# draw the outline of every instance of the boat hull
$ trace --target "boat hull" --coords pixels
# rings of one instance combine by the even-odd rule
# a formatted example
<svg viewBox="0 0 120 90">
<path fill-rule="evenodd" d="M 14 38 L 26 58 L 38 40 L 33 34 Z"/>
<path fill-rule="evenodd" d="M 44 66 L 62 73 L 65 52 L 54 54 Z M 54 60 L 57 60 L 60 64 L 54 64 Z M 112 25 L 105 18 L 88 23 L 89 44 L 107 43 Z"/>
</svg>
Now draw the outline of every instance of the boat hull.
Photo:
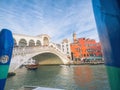
<svg viewBox="0 0 120 90">
<path fill-rule="evenodd" d="M 38 65 L 26 65 L 25 67 L 29 70 L 34 70 L 38 69 Z"/>
<path fill-rule="evenodd" d="M 120 90 L 120 85 L 119 87 L 120 81 L 120 53 L 119 55 L 120 49 L 120 43 L 119 45 L 120 39 L 120 1 L 118 0 L 93 0 L 93 7 L 95 18 L 97 25 L 99 35 L 101 43 L 102 43 L 103 52 L 104 56 L 105 63 L 107 70 L 109 81 L 111 89 L 112 90 Z"/>
</svg>

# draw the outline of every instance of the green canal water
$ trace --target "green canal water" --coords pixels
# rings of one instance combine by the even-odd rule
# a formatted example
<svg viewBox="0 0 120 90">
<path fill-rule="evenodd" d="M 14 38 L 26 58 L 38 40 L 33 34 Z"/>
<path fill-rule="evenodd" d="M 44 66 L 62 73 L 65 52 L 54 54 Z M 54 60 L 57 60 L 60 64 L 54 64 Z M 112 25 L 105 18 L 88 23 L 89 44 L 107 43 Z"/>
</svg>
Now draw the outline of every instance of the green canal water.
<svg viewBox="0 0 120 90">
<path fill-rule="evenodd" d="M 24 67 L 17 70 L 16 72 L 16 76 L 12 77 L 7 79 L 5 90 L 19 90 L 19 88 L 26 85 L 35 86 L 45 87 L 56 88 L 67 90 L 110 90 L 109 85 L 108 79 L 107 77 L 106 70 L 104 65 L 73 65 L 69 66 L 71 67 L 62 65 L 60 66 L 41 66 L 36 70 L 32 71 L 25 68 Z"/>
</svg>

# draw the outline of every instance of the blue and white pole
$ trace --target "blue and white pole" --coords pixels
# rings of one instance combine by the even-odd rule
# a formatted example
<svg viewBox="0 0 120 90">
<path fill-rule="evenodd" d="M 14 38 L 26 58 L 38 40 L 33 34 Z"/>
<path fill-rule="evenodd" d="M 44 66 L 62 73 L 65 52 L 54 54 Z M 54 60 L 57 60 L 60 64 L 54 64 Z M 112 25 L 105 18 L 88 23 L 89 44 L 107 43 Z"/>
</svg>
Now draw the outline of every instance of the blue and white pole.
<svg viewBox="0 0 120 90">
<path fill-rule="evenodd" d="M 2 29 L 0 33 L 0 90 L 4 90 L 5 85 L 7 76 L 8 74 L 9 67 L 12 55 L 13 48 L 14 44 L 14 41 L 11 31 L 7 29 Z"/>
</svg>

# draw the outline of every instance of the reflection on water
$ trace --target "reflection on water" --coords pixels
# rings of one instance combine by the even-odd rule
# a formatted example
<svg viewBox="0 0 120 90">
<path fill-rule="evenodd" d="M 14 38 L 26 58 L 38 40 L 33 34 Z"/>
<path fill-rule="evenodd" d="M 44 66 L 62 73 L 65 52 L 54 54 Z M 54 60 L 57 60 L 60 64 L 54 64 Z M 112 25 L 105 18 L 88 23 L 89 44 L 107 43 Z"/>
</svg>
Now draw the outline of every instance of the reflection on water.
<svg viewBox="0 0 120 90">
<path fill-rule="evenodd" d="M 74 76 L 76 77 L 74 77 L 76 84 L 78 84 L 80 86 L 84 87 L 91 82 L 92 82 L 93 78 L 92 75 L 93 77 L 92 73 L 92 69 L 88 66 L 83 66 L 85 67 L 75 67 L 74 70 Z M 80 76 L 78 77 L 75 76 Z"/>
<path fill-rule="evenodd" d="M 13 77 L 7 79 L 7 81 L 5 90 L 11 90 L 9 89 L 19 90 L 17 89 L 25 85 L 31 85 L 44 87 L 57 88 L 68 90 L 110 90 L 107 78 L 105 67 L 102 65 L 86 66 L 88 65 L 76 66 L 73 65 L 69 66 L 71 67 L 62 65 L 60 66 L 41 66 L 36 70 L 34 71 L 26 70 L 26 68 L 24 68 L 17 70 L 17 75 Z"/>
</svg>

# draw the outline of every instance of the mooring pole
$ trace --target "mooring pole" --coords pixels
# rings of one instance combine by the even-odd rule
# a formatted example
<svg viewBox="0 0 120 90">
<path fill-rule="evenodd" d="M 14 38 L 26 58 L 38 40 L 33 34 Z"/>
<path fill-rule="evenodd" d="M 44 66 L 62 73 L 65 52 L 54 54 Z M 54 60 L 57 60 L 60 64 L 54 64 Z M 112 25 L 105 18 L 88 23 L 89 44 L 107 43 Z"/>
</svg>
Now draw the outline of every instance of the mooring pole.
<svg viewBox="0 0 120 90">
<path fill-rule="evenodd" d="M 2 29 L 0 33 L 0 90 L 4 90 L 5 85 L 7 76 L 8 74 L 9 67 L 12 56 L 13 47 L 14 43 L 14 41 L 11 31 L 7 29 Z"/>
</svg>

